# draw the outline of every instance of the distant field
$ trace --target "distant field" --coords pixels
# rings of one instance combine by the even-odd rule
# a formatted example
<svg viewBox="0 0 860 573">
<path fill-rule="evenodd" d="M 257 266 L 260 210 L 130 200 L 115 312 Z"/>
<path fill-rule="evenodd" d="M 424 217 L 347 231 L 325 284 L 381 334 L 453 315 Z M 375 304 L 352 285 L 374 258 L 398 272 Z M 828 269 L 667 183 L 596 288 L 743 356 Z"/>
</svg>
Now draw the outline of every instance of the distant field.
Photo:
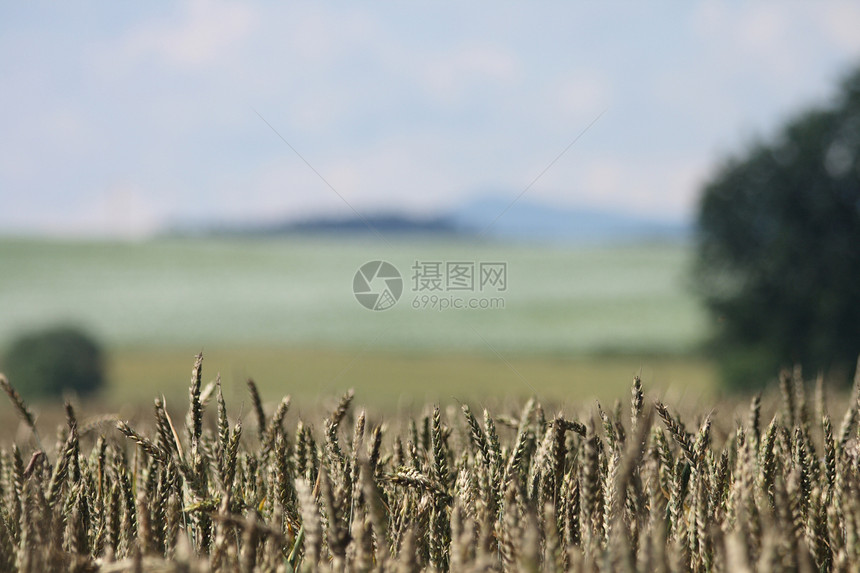
<svg viewBox="0 0 860 573">
<path fill-rule="evenodd" d="M 486 351 L 488 343 L 498 350 L 553 352 L 580 354 L 607 351 L 685 353 L 701 342 L 706 327 L 703 313 L 684 285 L 689 249 L 680 245 L 568 249 L 434 241 L 386 243 L 366 240 L 164 240 L 141 243 L 69 243 L 0 239 L 0 346 L 16 332 L 60 320 L 84 323 L 112 347 L 297 344 L 315 346 L 365 346 L 405 349 L 450 348 Z M 425 293 L 411 291 L 414 262 L 505 262 L 509 284 L 503 293 L 486 293 L 504 298 L 504 310 L 413 310 L 412 299 Z M 359 305 L 352 294 L 352 279 L 360 265 L 375 258 L 391 261 L 404 277 L 404 293 L 398 304 L 385 312 L 372 312 Z"/>
<path fill-rule="evenodd" d="M 149 399 L 154 387 L 169 394 L 172 384 L 185 389 L 193 354 L 203 348 L 209 375 L 220 370 L 227 384 L 253 375 L 277 393 L 336 393 L 350 385 L 386 401 L 497 392 L 533 393 L 516 371 L 540 392 L 553 395 L 616 395 L 639 367 L 652 368 L 654 381 L 675 387 L 707 388 L 714 378 L 708 364 L 691 356 L 706 332 L 705 315 L 684 286 L 690 251 L 682 244 L 568 249 L 449 241 L 398 241 L 392 245 L 374 240 L 293 239 L 273 240 L 158 240 L 144 243 L 35 241 L 0 239 L 0 348 L 17 332 L 60 321 L 84 324 L 111 349 L 112 398 L 137 397 Z M 503 299 L 503 310 L 414 310 L 412 303 L 426 292 L 413 291 L 413 268 L 416 262 L 502 262 L 507 264 L 507 290 L 483 293 Z M 392 262 L 404 277 L 404 294 L 393 308 L 379 313 L 362 308 L 352 294 L 353 276 L 362 264 L 376 258 Z M 481 297 L 477 292 L 447 293 Z"/>
</svg>

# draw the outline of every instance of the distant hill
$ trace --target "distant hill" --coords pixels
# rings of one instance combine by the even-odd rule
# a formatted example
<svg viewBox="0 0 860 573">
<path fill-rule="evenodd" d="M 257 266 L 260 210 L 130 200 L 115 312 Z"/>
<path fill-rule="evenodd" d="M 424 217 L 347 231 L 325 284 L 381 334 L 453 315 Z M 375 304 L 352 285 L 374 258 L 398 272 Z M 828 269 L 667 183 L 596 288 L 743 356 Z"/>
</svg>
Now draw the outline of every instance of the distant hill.
<svg viewBox="0 0 860 573">
<path fill-rule="evenodd" d="M 567 209 L 547 204 L 522 199 L 511 205 L 510 200 L 499 195 L 488 195 L 463 204 L 442 214 L 426 217 L 411 216 L 399 213 L 371 213 L 363 216 L 313 217 L 300 220 L 261 224 L 228 225 L 212 226 L 203 234 L 238 236 L 272 236 L 296 234 L 341 235 L 374 234 L 393 235 L 413 234 L 418 235 L 485 236 L 489 238 L 544 242 L 583 243 L 631 242 L 645 240 L 675 241 L 687 238 L 690 232 L 689 224 L 676 221 L 667 221 L 591 209 Z"/>
<path fill-rule="evenodd" d="M 488 236 L 524 240 L 597 243 L 602 242 L 627 242 L 635 240 L 682 240 L 689 236 L 691 227 L 687 222 L 663 220 L 641 216 L 636 216 L 603 210 L 563 208 L 557 206 L 521 199 L 511 204 L 512 199 L 502 197 L 498 195 L 488 195 L 465 204 L 452 212 L 450 216 L 457 227 L 472 229 L 479 233 L 485 231 Z"/>
<path fill-rule="evenodd" d="M 375 229 L 381 234 L 452 234 L 460 232 L 450 217 L 417 218 L 395 213 L 376 213 L 362 216 L 336 217 L 314 217 L 296 221 L 221 229 L 223 233 L 264 236 L 292 234 L 358 234 L 373 233 Z"/>
</svg>

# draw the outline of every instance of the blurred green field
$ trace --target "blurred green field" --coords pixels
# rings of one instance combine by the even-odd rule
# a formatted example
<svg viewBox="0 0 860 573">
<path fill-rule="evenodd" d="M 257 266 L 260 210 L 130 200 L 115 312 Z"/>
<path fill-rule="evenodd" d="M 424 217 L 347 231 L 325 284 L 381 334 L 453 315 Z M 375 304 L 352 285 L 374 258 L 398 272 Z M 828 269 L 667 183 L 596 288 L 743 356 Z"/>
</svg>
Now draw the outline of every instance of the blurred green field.
<svg viewBox="0 0 860 573">
<path fill-rule="evenodd" d="M 690 249 L 680 244 L 569 248 L 444 240 L 391 241 L 296 237 L 270 240 L 222 239 L 159 239 L 142 243 L 0 239 L 0 348 L 19 332 L 60 322 L 81 324 L 95 334 L 110 351 L 110 401 L 150 400 L 154 391 L 184 396 L 194 352 L 205 350 L 207 375 L 221 372 L 226 388 L 235 385 L 243 393 L 245 377 L 252 376 L 278 396 L 286 391 L 311 398 L 353 387 L 369 401 L 393 405 L 412 400 L 480 397 L 486 394 L 541 395 L 564 398 L 617 396 L 638 369 L 653 386 L 700 393 L 713 386 L 714 374 L 709 364 L 695 354 L 707 331 L 704 313 L 685 285 Z M 416 310 L 411 304 L 425 293 L 414 290 L 412 266 L 417 262 L 505 262 L 508 282 L 506 291 L 464 294 L 501 297 L 505 308 L 484 310 Z M 353 276 L 362 263 L 379 259 L 393 262 L 404 278 L 404 293 L 395 307 L 379 313 L 362 308 L 352 293 Z"/>
<path fill-rule="evenodd" d="M 175 345 L 298 344 L 316 346 L 372 346 L 405 349 L 449 348 L 485 350 L 488 343 L 497 349 L 582 354 L 606 351 L 684 353 L 696 348 L 705 333 L 704 314 L 684 285 L 690 250 L 684 245 L 647 245 L 628 247 L 559 248 L 450 241 L 405 241 L 389 244 L 378 241 L 292 238 L 277 240 L 159 240 L 141 243 L 0 240 L 0 347 L 17 332 L 61 320 L 83 324 L 112 347 L 170 346 Z M 416 261 L 499 261 L 507 263 L 508 285 L 502 310 L 414 310 L 410 303 L 423 293 L 412 291 L 411 268 Z M 361 264 L 378 258 L 392 262 L 404 276 L 404 294 L 396 307 L 383 312 L 371 312 L 359 305 L 352 294 L 352 278 Z"/>
<path fill-rule="evenodd" d="M 680 398 L 699 399 L 713 396 L 715 385 L 713 370 L 707 360 L 691 357 L 550 357 L 539 355 L 511 355 L 501 358 L 490 353 L 446 351 L 409 352 L 351 349 L 257 347 L 204 350 L 204 380 L 210 381 L 220 374 L 224 391 L 235 404 L 247 399 L 247 378 L 253 378 L 264 397 L 278 399 L 285 394 L 293 395 L 298 405 L 315 405 L 322 398 L 338 397 L 352 387 L 360 403 L 388 410 L 420 406 L 426 403 L 480 402 L 536 396 L 559 403 L 596 399 L 608 403 L 627 394 L 634 375 L 639 374 L 653 391 Z M 104 397 L 108 403 L 151 401 L 154 392 L 162 393 L 174 404 L 185 404 L 194 353 L 172 350 L 137 349 L 114 352 L 110 364 L 110 377 L 116 383 Z"/>
</svg>

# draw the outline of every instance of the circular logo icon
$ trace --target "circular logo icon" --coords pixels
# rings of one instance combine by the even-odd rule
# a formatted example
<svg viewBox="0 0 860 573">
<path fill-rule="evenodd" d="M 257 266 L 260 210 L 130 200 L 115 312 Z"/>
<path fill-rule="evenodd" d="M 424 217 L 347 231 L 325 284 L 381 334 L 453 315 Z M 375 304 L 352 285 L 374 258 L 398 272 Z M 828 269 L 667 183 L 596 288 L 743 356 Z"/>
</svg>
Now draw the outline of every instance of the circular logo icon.
<svg viewBox="0 0 860 573">
<path fill-rule="evenodd" d="M 403 288 L 403 280 L 398 270 L 390 262 L 376 260 L 368 262 L 361 266 L 355 274 L 353 282 L 353 291 L 358 302 L 363 306 L 371 310 L 377 311 L 386 310 L 394 306 L 401 296 Z"/>
</svg>

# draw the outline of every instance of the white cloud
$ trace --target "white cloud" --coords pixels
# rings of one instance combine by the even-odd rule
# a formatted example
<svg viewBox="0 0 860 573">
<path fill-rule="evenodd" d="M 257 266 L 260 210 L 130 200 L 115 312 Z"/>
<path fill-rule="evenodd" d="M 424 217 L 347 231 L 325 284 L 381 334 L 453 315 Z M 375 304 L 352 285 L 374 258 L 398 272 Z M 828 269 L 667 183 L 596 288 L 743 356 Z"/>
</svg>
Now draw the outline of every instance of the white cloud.
<svg viewBox="0 0 860 573">
<path fill-rule="evenodd" d="M 605 77 L 605 73 L 598 73 L 591 71 L 579 71 L 562 79 L 554 90 L 554 95 L 558 112 L 557 121 L 563 121 L 580 120 L 584 117 L 592 117 L 611 106 L 613 98 L 609 80 Z"/>
<path fill-rule="evenodd" d="M 542 200 L 575 207 L 593 207 L 666 219 L 686 219 L 693 214 L 699 188 L 708 172 L 708 161 L 694 154 L 682 154 L 666 155 L 655 153 L 644 155 L 590 155 L 576 165 L 549 173 L 530 191 L 530 195 Z"/>
<path fill-rule="evenodd" d="M 119 183 L 110 187 L 98 203 L 91 206 L 84 217 L 91 220 L 91 228 L 101 228 L 106 234 L 130 238 L 139 238 L 147 236 L 157 231 L 165 214 L 153 203 L 154 199 L 153 194 L 135 184 Z"/>
<path fill-rule="evenodd" d="M 828 38 L 836 48 L 850 52 L 856 53 L 860 52 L 860 13 L 860 5 L 853 1 L 831 3 L 826 10 L 820 10 L 820 17 Z"/>
<path fill-rule="evenodd" d="M 730 5 L 718 3 L 701 3 L 691 18 L 692 28 L 705 43 L 718 72 L 729 72 L 733 77 L 770 78 L 770 83 L 779 85 L 783 91 L 809 89 L 821 75 L 822 60 L 836 56 L 852 64 L 851 59 L 860 55 L 860 8 L 854 3 L 837 1 L 818 3 L 741 3 Z"/>
<path fill-rule="evenodd" d="M 439 57 L 434 57 L 425 65 L 419 63 L 424 85 L 440 101 L 447 104 L 458 103 L 467 98 L 475 87 L 481 85 L 502 85 L 509 84 L 519 79 L 521 65 L 517 58 L 499 46 L 475 44 L 459 47 Z"/>
<path fill-rule="evenodd" d="M 248 4 L 212 2 L 201 0 L 191 0 L 184 4 L 184 9 L 178 24 L 171 19 L 145 23 L 130 32 L 125 43 L 125 53 L 130 56 L 156 55 L 173 66 L 190 69 L 217 63 L 253 32 L 257 17 Z"/>
<path fill-rule="evenodd" d="M 88 237 L 113 237 L 127 239 L 140 239 L 148 237 L 160 229 L 164 221 L 165 213 L 153 201 L 152 193 L 133 184 L 125 182 L 117 182 L 104 191 L 67 209 L 44 207 L 38 219 L 29 221 L 25 228 L 30 230 L 34 228 L 49 235 Z"/>
</svg>

